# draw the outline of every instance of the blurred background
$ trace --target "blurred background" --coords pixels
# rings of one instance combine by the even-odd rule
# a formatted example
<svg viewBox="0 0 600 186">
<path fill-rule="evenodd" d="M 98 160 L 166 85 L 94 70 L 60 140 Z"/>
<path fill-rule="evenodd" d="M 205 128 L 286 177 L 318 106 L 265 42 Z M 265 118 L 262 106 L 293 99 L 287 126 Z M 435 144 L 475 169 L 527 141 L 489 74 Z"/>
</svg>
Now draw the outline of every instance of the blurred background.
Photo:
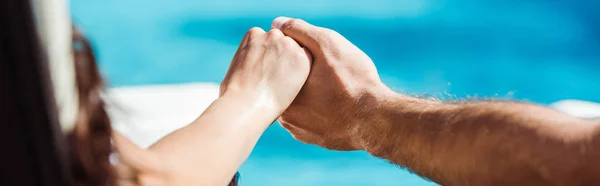
<svg viewBox="0 0 600 186">
<path fill-rule="evenodd" d="M 549 0 L 516 1 L 512 0 L 326 0 L 283 1 L 279 0 L 180 0 L 158 1 L 134 0 L 70 0 L 73 20 L 94 43 L 102 71 L 112 87 L 153 84 L 167 84 L 191 82 L 208 82 L 219 83 L 226 73 L 230 61 L 244 33 L 255 25 L 269 30 L 272 19 L 281 15 L 303 19 L 314 24 L 336 30 L 366 52 L 374 61 L 384 82 L 396 90 L 418 95 L 428 95 L 444 99 L 487 98 L 515 99 L 545 104 L 565 99 L 579 99 L 600 103 L 600 1 L 588 0 L 555 1 Z M 272 125 L 261 139 L 251 156 L 241 169 L 244 185 L 324 185 L 436 185 L 384 161 L 374 158 L 363 152 L 335 152 L 297 142 L 278 125 Z"/>
</svg>

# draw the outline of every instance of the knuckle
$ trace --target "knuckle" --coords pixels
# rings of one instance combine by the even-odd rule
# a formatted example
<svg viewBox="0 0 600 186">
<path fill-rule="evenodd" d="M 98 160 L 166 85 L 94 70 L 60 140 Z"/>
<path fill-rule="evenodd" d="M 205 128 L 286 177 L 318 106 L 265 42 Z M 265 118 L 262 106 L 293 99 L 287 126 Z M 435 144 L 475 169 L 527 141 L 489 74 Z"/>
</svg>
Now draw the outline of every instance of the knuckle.
<svg viewBox="0 0 600 186">
<path fill-rule="evenodd" d="M 298 19 L 294 19 L 296 18 L 289 20 L 281 26 L 280 30 L 285 30 L 292 29 L 296 27 L 303 22 L 302 20 Z"/>
<path fill-rule="evenodd" d="M 265 32 L 260 28 L 258 27 L 253 27 L 246 33 L 251 36 L 254 35 L 255 35 L 261 32 Z"/>
<path fill-rule="evenodd" d="M 303 50 L 299 50 L 295 52 L 294 53 L 294 58 L 297 59 L 305 60 L 309 60 L 306 54 Z"/>
<path fill-rule="evenodd" d="M 261 40 L 263 39 L 259 39 L 251 38 L 251 39 L 247 45 L 245 47 L 243 53 L 244 51 L 246 55 L 249 55 L 256 51 L 255 50 L 260 48 L 264 46 L 262 45 L 265 45 L 264 41 Z"/>
<path fill-rule="evenodd" d="M 282 43 L 287 47 L 299 47 L 298 43 L 293 39 L 289 37 L 285 36 L 287 37 L 285 37 L 282 39 Z"/>
<path fill-rule="evenodd" d="M 267 37 L 272 38 L 276 37 L 283 36 L 283 34 L 280 30 L 276 29 L 274 29 L 270 30 L 268 33 L 267 31 L 267 35 L 266 33 Z"/>
</svg>

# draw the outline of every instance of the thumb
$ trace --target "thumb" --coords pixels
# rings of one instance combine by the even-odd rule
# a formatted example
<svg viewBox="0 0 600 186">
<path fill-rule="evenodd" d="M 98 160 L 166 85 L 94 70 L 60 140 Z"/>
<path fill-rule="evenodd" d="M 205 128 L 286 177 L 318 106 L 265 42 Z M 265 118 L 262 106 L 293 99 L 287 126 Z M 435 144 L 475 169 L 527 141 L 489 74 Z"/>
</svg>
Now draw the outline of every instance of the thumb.
<svg viewBox="0 0 600 186">
<path fill-rule="evenodd" d="M 318 53 L 322 52 L 322 47 L 321 43 L 325 39 L 327 39 L 323 28 L 312 25 L 302 20 L 285 17 L 277 17 L 272 24 L 272 28 L 281 30 L 286 36 L 290 37 L 295 40 L 301 45 L 305 47 L 314 54 L 318 56 Z"/>
</svg>

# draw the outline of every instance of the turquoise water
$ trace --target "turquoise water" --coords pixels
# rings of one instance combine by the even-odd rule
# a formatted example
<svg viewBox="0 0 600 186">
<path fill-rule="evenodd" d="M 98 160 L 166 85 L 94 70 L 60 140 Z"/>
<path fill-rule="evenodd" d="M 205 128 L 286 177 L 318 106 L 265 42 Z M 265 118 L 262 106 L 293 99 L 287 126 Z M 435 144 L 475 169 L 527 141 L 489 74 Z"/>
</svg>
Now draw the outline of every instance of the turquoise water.
<svg viewBox="0 0 600 186">
<path fill-rule="evenodd" d="M 436 0 L 377 0 L 363 1 L 341 0 L 309 0 L 294 2 L 267 0 L 246 1 L 242 0 L 205 1 L 197 0 L 146 1 L 141 0 L 71 0 L 73 18 L 95 44 L 103 72 L 108 78 L 112 86 L 117 86 L 208 81 L 218 83 L 223 77 L 238 43 L 245 32 L 254 25 L 268 29 L 272 19 L 280 15 L 299 17 L 319 25 L 329 27 L 339 31 L 373 58 L 384 82 L 398 90 L 418 94 L 426 94 L 443 98 L 492 97 L 520 99 L 545 104 L 564 99 L 579 99 L 600 102 L 600 15 L 600 3 L 591 0 L 549 1 Z M 254 152 L 241 169 L 245 185 L 323 185 L 436 185 L 386 162 L 372 157 L 363 152 L 335 152 L 296 142 L 279 125 L 273 125 L 260 140 Z"/>
</svg>

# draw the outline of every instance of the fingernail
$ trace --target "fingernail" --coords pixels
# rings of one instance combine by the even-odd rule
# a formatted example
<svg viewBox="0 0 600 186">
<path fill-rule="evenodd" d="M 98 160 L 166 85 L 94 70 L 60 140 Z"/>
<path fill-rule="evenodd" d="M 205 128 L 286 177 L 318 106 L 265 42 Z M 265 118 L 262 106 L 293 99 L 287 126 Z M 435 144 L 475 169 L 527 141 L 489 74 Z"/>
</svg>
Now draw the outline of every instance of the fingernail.
<svg viewBox="0 0 600 186">
<path fill-rule="evenodd" d="M 280 29 L 287 21 L 291 19 L 292 18 L 282 16 L 275 18 L 272 24 L 272 27 L 276 29 Z"/>
</svg>

